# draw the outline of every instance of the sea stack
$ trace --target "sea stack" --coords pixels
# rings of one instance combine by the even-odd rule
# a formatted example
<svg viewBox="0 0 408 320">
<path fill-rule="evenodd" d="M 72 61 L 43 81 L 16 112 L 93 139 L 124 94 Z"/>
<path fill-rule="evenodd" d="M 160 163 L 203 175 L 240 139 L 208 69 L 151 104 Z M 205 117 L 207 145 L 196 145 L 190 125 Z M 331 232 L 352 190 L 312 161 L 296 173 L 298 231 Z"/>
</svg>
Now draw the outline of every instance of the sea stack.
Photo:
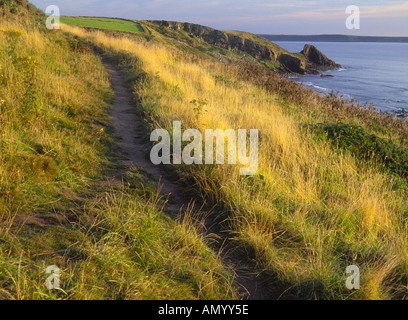
<svg viewBox="0 0 408 320">
<path fill-rule="evenodd" d="M 301 52 L 309 62 L 319 66 L 321 68 L 322 66 L 327 68 L 329 69 L 333 69 L 341 67 L 341 65 L 337 64 L 332 60 L 328 58 L 320 51 L 314 46 L 309 44 L 306 44 Z"/>
</svg>

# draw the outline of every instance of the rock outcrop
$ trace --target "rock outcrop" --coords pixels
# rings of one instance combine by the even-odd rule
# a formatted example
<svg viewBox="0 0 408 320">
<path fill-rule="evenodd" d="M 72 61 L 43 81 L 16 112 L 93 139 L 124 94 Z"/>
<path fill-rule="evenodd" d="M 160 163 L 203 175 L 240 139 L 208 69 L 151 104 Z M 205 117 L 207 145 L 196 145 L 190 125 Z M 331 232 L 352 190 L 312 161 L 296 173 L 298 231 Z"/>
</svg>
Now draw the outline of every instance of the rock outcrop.
<svg viewBox="0 0 408 320">
<path fill-rule="evenodd" d="M 319 66 L 331 68 L 337 68 L 341 67 L 341 66 L 337 64 L 332 60 L 329 59 L 313 45 L 306 44 L 301 52 L 309 62 Z"/>
<path fill-rule="evenodd" d="M 191 37 L 196 37 L 209 44 L 220 48 L 235 52 L 241 52 L 251 56 L 260 62 L 268 62 L 269 65 L 283 72 L 288 73 L 306 74 L 311 73 L 320 75 L 320 71 L 338 68 L 341 66 L 329 59 L 315 47 L 311 45 L 306 45 L 301 53 L 292 53 L 261 37 L 250 33 L 242 32 L 221 31 L 208 27 L 196 24 L 170 21 L 149 21 L 161 29 L 166 28 L 170 31 L 182 31 L 186 33 Z"/>
</svg>

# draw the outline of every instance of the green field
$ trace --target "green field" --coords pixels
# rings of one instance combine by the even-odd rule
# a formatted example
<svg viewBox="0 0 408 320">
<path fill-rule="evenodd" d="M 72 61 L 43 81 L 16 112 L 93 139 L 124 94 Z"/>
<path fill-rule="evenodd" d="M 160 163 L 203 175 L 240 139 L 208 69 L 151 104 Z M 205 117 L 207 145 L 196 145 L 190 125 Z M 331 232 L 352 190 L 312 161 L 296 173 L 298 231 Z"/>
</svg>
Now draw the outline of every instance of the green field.
<svg viewBox="0 0 408 320">
<path fill-rule="evenodd" d="M 129 20 L 109 18 L 89 17 L 61 17 L 60 21 L 65 24 L 83 27 L 106 29 L 119 31 L 136 32 L 143 32 L 143 30 L 139 24 L 135 22 Z"/>
</svg>

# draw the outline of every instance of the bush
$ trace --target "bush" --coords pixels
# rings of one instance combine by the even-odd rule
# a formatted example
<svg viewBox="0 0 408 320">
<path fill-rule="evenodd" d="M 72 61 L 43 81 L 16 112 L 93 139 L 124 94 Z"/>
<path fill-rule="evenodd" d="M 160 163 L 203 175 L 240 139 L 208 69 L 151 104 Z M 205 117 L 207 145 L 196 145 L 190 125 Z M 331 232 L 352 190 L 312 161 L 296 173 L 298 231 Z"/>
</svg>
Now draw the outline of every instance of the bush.
<svg viewBox="0 0 408 320">
<path fill-rule="evenodd" d="M 331 140 L 333 146 L 345 150 L 349 151 L 359 159 L 366 161 L 373 161 L 384 165 L 385 169 L 390 172 L 405 178 L 408 177 L 408 150 L 404 147 L 397 145 L 393 141 L 378 137 L 377 135 L 368 133 L 363 127 L 355 124 L 347 124 L 341 122 L 337 123 L 324 125 L 314 125 L 313 128 L 314 132 L 324 136 Z"/>
</svg>

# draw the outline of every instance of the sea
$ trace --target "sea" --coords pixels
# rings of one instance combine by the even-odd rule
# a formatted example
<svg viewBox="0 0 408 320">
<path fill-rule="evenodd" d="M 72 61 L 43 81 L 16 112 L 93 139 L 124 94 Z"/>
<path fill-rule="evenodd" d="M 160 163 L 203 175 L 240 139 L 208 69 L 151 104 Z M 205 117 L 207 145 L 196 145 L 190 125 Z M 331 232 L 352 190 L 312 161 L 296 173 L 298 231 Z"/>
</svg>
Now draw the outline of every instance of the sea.
<svg viewBox="0 0 408 320">
<path fill-rule="evenodd" d="M 334 77 L 322 77 L 318 75 L 307 75 L 290 77 L 295 81 L 301 83 L 305 87 L 313 89 L 319 93 L 326 94 L 333 92 L 349 100 L 353 99 L 360 104 L 372 105 L 381 111 L 393 113 L 402 109 L 408 110 L 408 43 L 352 42 L 307 42 L 315 46 L 329 58 L 341 65 L 340 69 L 322 72 L 326 75 L 330 75 Z M 278 41 L 276 44 L 291 52 L 301 52 L 306 42 Z"/>
</svg>

